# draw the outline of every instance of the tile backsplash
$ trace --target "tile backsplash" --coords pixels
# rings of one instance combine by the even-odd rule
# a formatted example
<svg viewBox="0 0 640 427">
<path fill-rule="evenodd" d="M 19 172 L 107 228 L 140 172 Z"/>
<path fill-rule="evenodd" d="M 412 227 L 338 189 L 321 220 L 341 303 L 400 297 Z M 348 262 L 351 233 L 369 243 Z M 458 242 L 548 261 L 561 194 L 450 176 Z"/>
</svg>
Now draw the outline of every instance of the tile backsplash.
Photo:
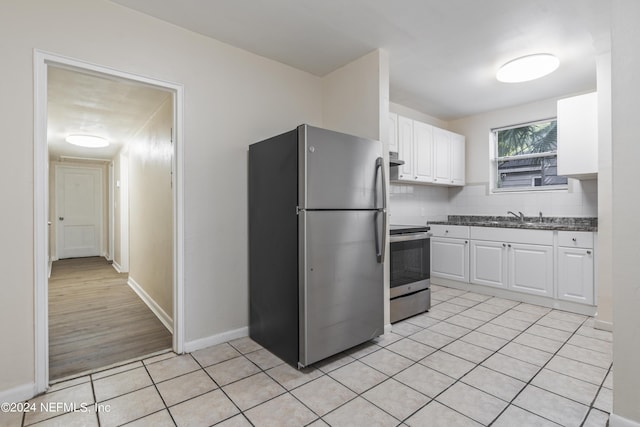
<svg viewBox="0 0 640 427">
<path fill-rule="evenodd" d="M 409 225 L 424 225 L 428 221 L 439 221 L 446 220 L 449 214 L 450 202 L 449 188 L 445 187 L 420 185 L 410 185 L 396 184 L 392 183 L 390 187 L 390 200 L 389 204 L 390 220 L 390 224 Z"/>
<path fill-rule="evenodd" d="M 545 217 L 553 216 L 562 217 L 597 217 L 597 180 L 588 180 L 584 181 L 569 179 L 569 190 L 517 193 L 504 193 L 490 194 L 489 183 L 471 184 L 460 187 L 441 187 L 435 186 L 392 184 L 390 188 L 390 223 L 395 224 L 423 224 L 427 221 L 445 221 L 448 215 L 506 215 L 507 211 L 523 212 L 527 216 L 536 217 L 541 211 Z"/>
</svg>

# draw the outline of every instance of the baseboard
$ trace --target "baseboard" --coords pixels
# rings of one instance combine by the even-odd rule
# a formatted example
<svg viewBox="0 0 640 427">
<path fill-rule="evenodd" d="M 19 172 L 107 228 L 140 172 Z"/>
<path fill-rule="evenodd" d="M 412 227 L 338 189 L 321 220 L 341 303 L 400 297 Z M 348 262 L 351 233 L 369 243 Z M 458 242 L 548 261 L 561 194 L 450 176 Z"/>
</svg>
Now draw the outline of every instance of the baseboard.
<svg viewBox="0 0 640 427">
<path fill-rule="evenodd" d="M 633 421 L 622 417 L 612 413 L 610 414 L 609 423 L 609 427 L 640 427 L 640 422 Z"/>
<path fill-rule="evenodd" d="M 133 278 L 129 276 L 128 280 L 128 284 L 131 288 L 142 300 L 151 310 L 168 330 L 173 335 L 173 320 L 145 291 Z"/>
<path fill-rule="evenodd" d="M 28 383 L 30 384 L 25 384 L 11 388 L 11 389 L 0 391 L 0 403 L 16 403 L 25 401 L 35 396 L 36 392 L 36 388 L 35 383 Z"/>
<path fill-rule="evenodd" d="M 595 316 L 597 307 L 569 301 L 558 300 L 553 298 L 530 294 L 504 289 L 495 288 L 488 286 L 472 284 L 443 278 L 431 277 L 431 284 L 454 288 L 459 290 L 468 291 L 484 295 L 509 299 L 522 302 L 575 313 L 590 316 Z"/>
<path fill-rule="evenodd" d="M 613 332 L 613 326 L 612 322 L 609 322 L 595 319 L 594 324 L 594 328 L 597 329 L 606 331 Z"/>
<path fill-rule="evenodd" d="M 111 265 L 118 273 L 122 273 L 122 270 L 120 265 L 114 260 Z"/>
<path fill-rule="evenodd" d="M 53 260 L 50 259 L 48 263 L 48 268 L 47 277 L 50 278 L 51 276 Z"/>
<path fill-rule="evenodd" d="M 185 352 L 189 353 L 200 349 L 223 343 L 232 340 L 248 336 L 249 331 L 248 327 L 243 327 L 238 329 L 228 331 L 218 334 L 210 336 L 187 342 L 185 342 L 184 347 Z"/>
</svg>

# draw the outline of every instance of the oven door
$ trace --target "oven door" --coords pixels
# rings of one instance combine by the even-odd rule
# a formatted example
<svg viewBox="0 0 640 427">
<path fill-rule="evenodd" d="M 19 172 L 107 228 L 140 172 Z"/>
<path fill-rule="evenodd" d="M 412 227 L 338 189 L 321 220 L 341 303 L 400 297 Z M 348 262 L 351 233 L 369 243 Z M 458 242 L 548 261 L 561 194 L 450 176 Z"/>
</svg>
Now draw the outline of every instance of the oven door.
<svg viewBox="0 0 640 427">
<path fill-rule="evenodd" d="M 429 288 L 430 278 L 430 233 L 422 232 L 409 234 L 393 235 L 390 238 L 390 297 L 392 298 L 425 289 Z"/>
</svg>

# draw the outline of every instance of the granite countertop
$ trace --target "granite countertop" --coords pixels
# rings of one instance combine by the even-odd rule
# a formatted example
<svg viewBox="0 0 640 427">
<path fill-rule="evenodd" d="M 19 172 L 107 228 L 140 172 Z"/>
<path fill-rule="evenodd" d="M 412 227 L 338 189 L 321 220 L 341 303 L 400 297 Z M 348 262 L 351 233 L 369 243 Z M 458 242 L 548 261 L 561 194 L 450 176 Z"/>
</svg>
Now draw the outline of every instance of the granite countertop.
<svg viewBox="0 0 640 427">
<path fill-rule="evenodd" d="M 572 231 L 580 231 L 597 232 L 597 218 L 589 217 L 525 217 L 523 221 L 511 216 L 469 216 L 449 215 L 447 221 L 429 221 L 427 225 L 435 224 L 489 227 L 549 230 Z"/>
</svg>

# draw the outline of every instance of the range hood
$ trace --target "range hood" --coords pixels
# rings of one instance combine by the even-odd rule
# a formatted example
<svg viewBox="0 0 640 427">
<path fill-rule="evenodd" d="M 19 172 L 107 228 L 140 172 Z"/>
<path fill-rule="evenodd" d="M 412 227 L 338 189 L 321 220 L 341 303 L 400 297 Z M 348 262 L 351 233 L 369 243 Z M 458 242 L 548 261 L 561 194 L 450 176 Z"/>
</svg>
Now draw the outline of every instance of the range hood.
<svg viewBox="0 0 640 427">
<path fill-rule="evenodd" d="M 400 160 L 397 152 L 390 152 L 389 155 L 389 163 L 390 167 L 395 167 L 400 166 L 405 164 L 404 160 Z"/>
</svg>

